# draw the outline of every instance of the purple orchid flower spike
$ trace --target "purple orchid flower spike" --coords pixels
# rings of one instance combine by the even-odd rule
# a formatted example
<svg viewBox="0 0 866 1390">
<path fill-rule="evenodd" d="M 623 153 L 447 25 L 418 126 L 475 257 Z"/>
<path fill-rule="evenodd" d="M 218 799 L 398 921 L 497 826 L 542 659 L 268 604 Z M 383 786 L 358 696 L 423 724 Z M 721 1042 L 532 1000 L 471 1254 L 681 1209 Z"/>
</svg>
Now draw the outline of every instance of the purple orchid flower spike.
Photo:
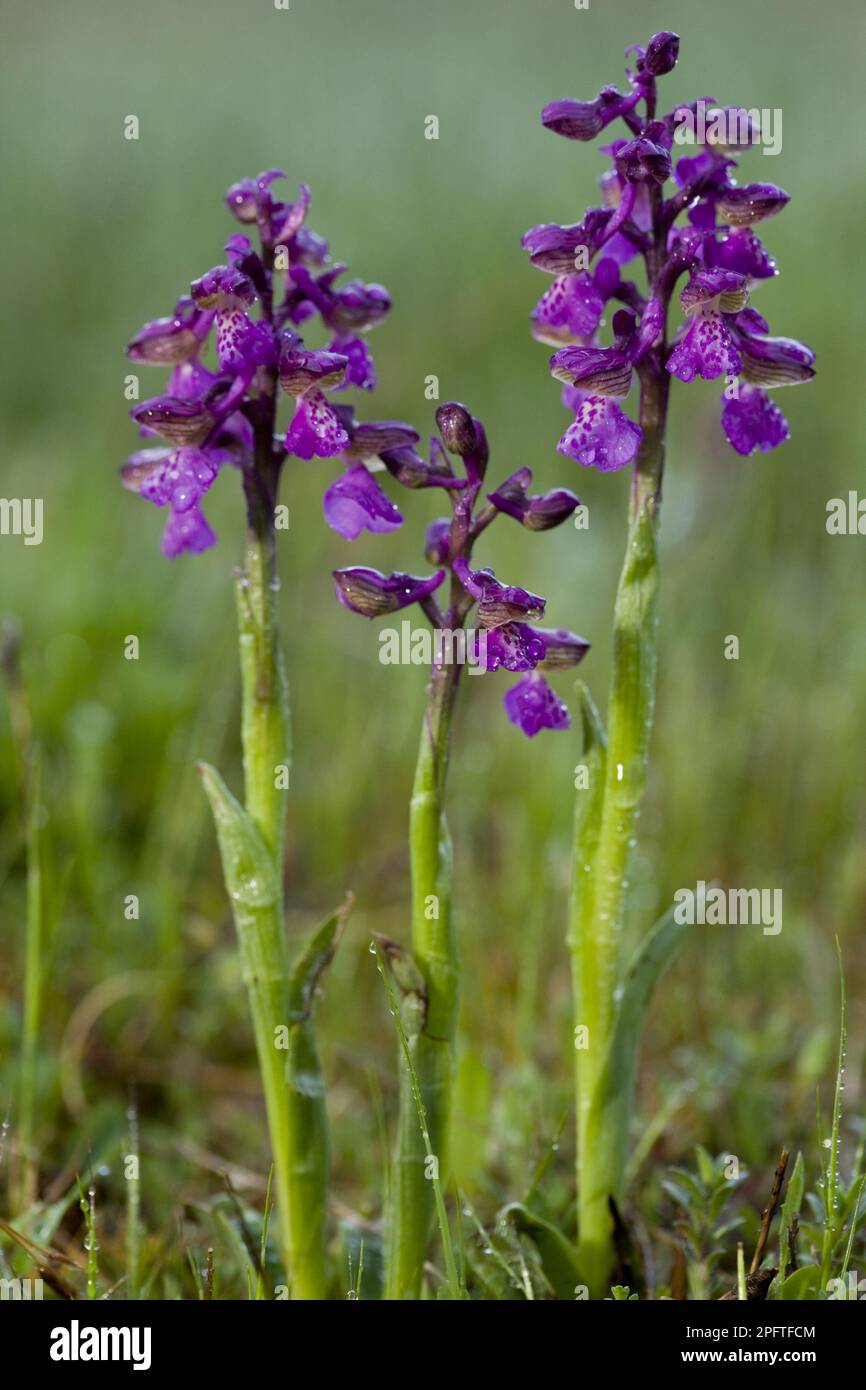
<svg viewBox="0 0 866 1390">
<path fill-rule="evenodd" d="M 522 682 L 505 696 L 507 716 L 531 738 L 542 728 L 567 729 L 569 713 L 547 683 L 541 671 L 575 666 L 586 655 L 588 643 L 571 633 L 534 628 L 531 623 L 545 615 L 546 599 L 520 586 L 502 583 L 489 568 L 472 568 L 471 557 L 476 540 L 499 515 L 508 515 L 532 531 L 549 530 L 569 518 L 580 500 L 566 488 L 531 496 L 532 471 L 525 467 L 512 474 L 478 506 L 490 453 L 482 425 L 463 405 L 450 401 L 436 410 L 440 439 L 431 441 L 429 464 L 412 447 L 418 436 L 389 448 L 389 435 L 410 430 L 398 423 L 356 427 L 346 454 L 357 456 L 364 438 L 371 453 L 377 453 L 394 478 L 408 488 L 442 487 L 452 502 L 452 515 L 432 522 L 425 540 L 425 558 L 439 570 L 429 579 L 352 567 L 335 571 L 337 595 L 346 608 L 370 618 L 418 604 L 440 638 L 448 635 L 448 651 L 454 651 L 454 634 L 471 635 L 468 624 L 473 612 L 477 623 L 474 642 L 460 648 L 478 670 L 533 674 L 531 687 Z M 330 523 L 350 540 L 363 530 L 390 530 L 399 522 L 363 465 L 353 464 L 330 490 L 326 500 Z M 433 596 L 450 572 L 449 608 L 442 609 Z M 455 466 L 452 458 L 461 460 L 463 477 Z"/>
<path fill-rule="evenodd" d="M 285 174 L 273 169 L 231 185 L 225 203 L 239 226 L 225 242 L 224 259 L 193 281 L 170 315 L 147 323 L 127 347 L 132 362 L 170 369 L 163 391 L 134 405 L 131 414 L 145 442 L 122 468 L 123 485 L 169 513 L 161 548 L 166 557 L 201 553 L 217 543 L 202 506 L 224 467 L 237 467 L 243 488 L 246 516 L 243 565 L 235 574 L 240 655 L 244 805 L 239 803 L 213 768 L 201 763 L 203 784 L 213 808 L 227 891 L 233 907 L 242 960 L 266 960 L 268 970 L 245 972 L 271 1141 L 273 1184 L 282 1265 L 296 1299 L 322 1300 L 328 1296 L 328 1165 L 321 1160 L 327 1133 L 325 1086 L 313 1046 L 304 1048 L 302 1088 L 298 1063 L 271 1045 L 274 1018 L 300 1027 L 300 1018 L 286 1014 L 286 991 L 291 969 L 284 914 L 284 840 L 290 765 L 288 690 L 279 640 L 277 534 L 289 517 L 277 498 L 286 460 L 339 459 L 339 476 L 324 490 L 325 519 L 346 538 L 394 530 L 403 519 L 373 474 L 391 478 L 381 455 L 394 453 L 397 474 L 417 471 L 409 458 L 419 435 L 398 421 L 360 422 L 341 391 L 374 388 L 377 376 L 364 337 L 391 309 L 385 288 L 356 279 L 341 282 L 346 266 L 330 261 L 327 243 L 306 226 L 311 190 L 302 184 L 295 199 L 280 199 L 277 189 Z M 424 578 L 359 569 L 340 577 L 339 594 L 345 606 L 367 615 L 394 612 L 411 603 L 429 604 L 446 571 Z M 297 329 L 308 323 L 326 344 L 307 348 Z M 296 1125 L 290 1116 L 302 1089 L 305 1119 Z M 292 406 L 284 423 L 279 420 L 283 399 Z M 308 1009 L 302 1017 L 305 1034 L 313 1026 Z"/>
<path fill-rule="evenodd" d="M 755 229 L 787 207 L 789 194 L 772 183 L 735 181 L 738 158 L 758 137 L 749 112 L 699 99 L 659 115 L 659 82 L 678 62 L 679 38 L 667 30 L 627 50 L 627 92 L 608 86 L 590 100 L 558 100 L 541 111 L 543 127 L 567 139 L 588 142 L 604 132 L 609 166 L 600 178 L 601 202 L 576 222 L 538 224 L 522 240 L 533 265 L 555 278 L 532 312 L 532 335 L 555 348 L 549 366 L 573 419 L 556 446 L 564 456 L 605 473 L 632 466 L 626 553 L 614 608 L 613 667 L 606 734 L 587 692 L 583 704 L 584 758 L 595 767 L 595 792 L 579 788 L 570 925 L 577 1020 L 592 1018 L 592 1046 L 575 1050 L 577 1131 L 578 1263 L 593 1298 L 606 1296 L 615 1263 L 611 1213 L 624 1197 L 626 1138 L 623 1127 L 630 1100 L 626 1085 L 608 1065 L 625 980 L 619 951 L 654 709 L 657 650 L 658 541 L 668 405 L 672 380 L 723 382 L 721 429 L 737 454 L 770 451 L 789 439 L 789 425 L 768 391 L 809 381 L 814 374 L 814 352 L 795 340 L 775 336 L 750 301 L 777 268 Z M 492 660 L 524 674 L 506 698 L 508 716 L 528 734 L 565 725 L 567 713 L 539 673 L 573 661 L 579 650 L 559 633 L 552 634 L 545 659 L 538 659 L 538 631 L 516 618 L 493 631 Z M 489 501 L 527 524 L 526 480 L 516 473 Z M 683 320 L 669 338 L 667 317 L 678 293 Z M 630 418 L 623 406 L 636 382 L 639 389 L 638 419 Z M 439 533 L 431 538 L 431 553 L 443 544 Z"/>
<path fill-rule="evenodd" d="M 157 437 L 176 447 L 156 464 L 149 460 L 151 482 L 158 468 L 161 484 L 146 485 L 141 450 L 123 471 L 124 484 L 170 512 L 163 548 L 165 554 L 200 553 L 217 540 L 199 510 L 198 501 L 186 503 L 189 468 L 208 472 L 209 487 L 225 463 L 240 468 L 248 507 L 273 515 L 284 460 L 340 459 L 347 472 L 325 491 L 325 518 L 347 538 L 365 529 L 382 533 L 402 524 L 400 514 L 364 464 L 380 451 L 352 452 L 353 441 L 361 429 L 350 406 L 333 403 L 331 395 L 351 388 L 372 391 L 377 379 L 364 335 L 388 314 L 391 298 L 382 286 L 357 280 L 338 283 L 346 267 L 330 263 L 327 242 L 306 227 L 311 191 L 303 184 L 296 199 L 280 201 L 273 188 L 286 175 L 275 169 L 231 185 L 225 204 L 243 228 L 258 233 L 258 247 L 244 229 L 228 237 L 225 260 L 195 280 L 170 316 L 147 323 L 126 349 L 133 362 L 172 368 L 164 394 L 136 404 L 131 413 L 143 437 Z M 325 350 L 307 350 L 295 328 L 318 318 L 330 341 Z M 275 434 L 280 390 L 292 400 L 293 413 L 281 436 Z M 418 442 L 416 433 L 391 434 L 381 448 L 398 448 Z M 203 360 L 212 342 L 214 366 Z"/>
<path fill-rule="evenodd" d="M 425 621 L 415 629 L 408 617 L 379 633 L 382 663 L 419 662 L 430 672 L 409 816 L 413 956 L 416 997 L 423 1000 L 422 1017 L 413 1020 L 414 1077 L 401 1067 L 399 1121 L 386 1224 L 385 1297 L 398 1301 L 418 1296 L 433 1212 L 430 1184 L 418 1181 L 429 1143 L 437 1153 L 446 1153 L 459 973 L 449 891 L 451 848 L 444 810 L 454 710 L 463 669 L 483 675 L 501 670 L 519 678 L 504 694 L 505 716 L 530 740 L 544 730 L 563 731 L 570 726 L 569 710 L 546 676 L 576 666 L 588 652 L 588 642 L 569 631 L 534 626 L 546 614 L 547 600 L 525 586 L 505 581 L 473 560 L 473 551 L 489 526 L 505 515 L 531 531 L 546 531 L 568 519 L 579 500 L 565 488 L 532 495 L 532 470 L 521 466 L 485 495 L 491 448 L 481 422 L 462 404 L 450 400 L 435 411 L 439 435 L 431 440 L 426 461 L 415 447 L 416 439 L 389 438 L 409 428 L 395 423 L 353 428 L 347 457 L 376 454 L 393 478 L 408 490 L 441 487 L 451 511 L 427 526 L 423 555 L 436 572 L 423 576 L 347 566 L 334 572 L 337 597 L 346 608 L 369 619 L 417 608 Z M 349 537 L 356 535 L 364 515 L 377 510 L 363 466 L 350 468 L 332 504 L 333 519 Z M 425 1097 L 427 1134 L 422 1142 L 413 1108 L 418 1086 Z"/>
</svg>

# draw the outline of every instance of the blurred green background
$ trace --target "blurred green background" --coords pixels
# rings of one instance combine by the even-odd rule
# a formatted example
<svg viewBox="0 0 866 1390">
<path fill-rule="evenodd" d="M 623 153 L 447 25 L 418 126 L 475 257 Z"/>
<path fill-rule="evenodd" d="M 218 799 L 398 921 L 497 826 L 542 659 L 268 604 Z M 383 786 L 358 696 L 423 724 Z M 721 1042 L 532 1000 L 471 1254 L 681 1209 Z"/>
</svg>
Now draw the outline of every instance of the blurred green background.
<svg viewBox="0 0 866 1390">
<path fill-rule="evenodd" d="M 682 34 L 679 67 L 662 85 L 662 110 L 699 95 L 784 112 L 781 155 L 746 154 L 740 177 L 780 182 L 793 201 L 764 235 L 782 273 L 754 297 L 775 333 L 803 338 L 819 353 L 816 382 L 780 397 L 793 437 L 777 454 L 742 460 L 727 447 L 718 425 L 718 383 L 674 384 L 663 522 L 661 668 L 652 775 L 632 896 L 635 932 L 696 878 L 784 890 L 784 931 L 776 938 L 749 927 L 697 928 L 657 999 L 643 1057 L 639 1120 L 674 1096 L 656 1153 L 678 1158 L 698 1140 L 767 1168 L 782 1142 L 812 1141 L 815 1085 L 829 1081 L 838 1010 L 833 934 L 842 940 L 851 999 L 863 1001 L 866 864 L 863 733 L 866 686 L 863 538 L 827 536 L 825 502 L 861 486 L 864 433 L 858 343 L 862 335 L 864 186 L 852 177 L 852 147 L 866 115 L 861 69 L 866 11 L 852 0 L 817 9 L 803 0 L 591 4 L 580 12 L 568 1 L 293 0 L 287 13 L 257 0 L 5 2 L 2 108 L 6 245 L 2 494 L 45 498 L 44 544 L 0 537 L 0 611 L 21 623 L 23 680 L 44 762 L 46 888 L 52 925 L 39 1063 L 39 1147 L 45 1185 L 122 1134 L 129 1081 L 139 1090 L 149 1226 L 218 1185 L 217 1160 L 266 1171 L 254 1059 L 217 857 L 192 763 L 209 758 L 239 787 L 237 676 L 231 580 L 244 525 L 237 476 L 224 473 L 204 507 L 221 540 L 207 555 L 168 563 L 158 553 L 163 514 L 121 489 L 116 471 L 137 440 L 123 392 L 126 340 L 215 262 L 234 226 L 221 201 L 229 182 L 274 165 L 313 185 L 312 225 L 356 274 L 389 286 L 394 312 L 370 339 L 381 384 L 361 413 L 433 427 L 424 378 L 438 374 L 442 399 L 461 398 L 488 426 L 493 481 L 528 463 L 540 488 L 572 485 L 591 508 L 591 529 L 534 536 L 503 520 L 478 553 L 504 577 L 547 595 L 549 621 L 576 629 L 594 644 L 581 673 L 605 704 L 611 608 L 623 548 L 627 479 L 580 469 L 554 452 L 566 419 L 527 314 L 549 281 L 528 265 L 519 237 L 535 221 L 575 221 L 594 197 L 605 157 L 543 131 L 540 106 L 622 80 L 624 48 L 667 26 Z M 341 1204 L 372 1215 L 379 1209 L 384 1136 L 394 1097 L 394 1039 L 368 943 L 371 929 L 404 939 L 407 893 L 406 814 L 425 680 L 419 668 L 380 666 L 376 631 L 335 604 L 329 570 L 345 562 L 418 570 L 425 523 L 441 510 L 432 494 L 402 494 L 403 531 L 346 545 L 323 524 L 320 498 L 335 465 L 295 463 L 284 481 L 292 528 L 281 538 L 282 614 L 294 712 L 289 895 L 292 931 L 308 926 L 353 888 L 359 904 L 319 1007 Z M 579 730 L 526 741 L 504 718 L 502 675 L 463 686 L 450 787 L 465 983 L 457 1175 L 481 1205 L 522 1188 L 570 1102 L 570 1005 L 564 937 L 574 765 L 580 760 Z M 6 702 L 0 703 L 0 1108 L 14 1110 L 21 1018 L 25 871 L 15 746 Z M 857 1110 L 863 1031 L 854 1011 L 846 1103 Z M 565 1194 L 571 1180 L 569 1128 L 554 1161 Z M 120 1170 L 109 1162 L 103 1201 L 121 1194 Z M 161 389 L 163 373 L 141 368 L 143 394 Z M 125 635 L 140 637 L 140 660 L 124 660 Z M 739 636 L 740 660 L 723 659 L 725 635 Z M 124 919 L 126 895 L 140 895 L 140 920 Z M 140 140 L 122 138 L 127 114 L 139 116 Z M 439 116 L 440 140 L 424 139 L 426 115 Z"/>
</svg>

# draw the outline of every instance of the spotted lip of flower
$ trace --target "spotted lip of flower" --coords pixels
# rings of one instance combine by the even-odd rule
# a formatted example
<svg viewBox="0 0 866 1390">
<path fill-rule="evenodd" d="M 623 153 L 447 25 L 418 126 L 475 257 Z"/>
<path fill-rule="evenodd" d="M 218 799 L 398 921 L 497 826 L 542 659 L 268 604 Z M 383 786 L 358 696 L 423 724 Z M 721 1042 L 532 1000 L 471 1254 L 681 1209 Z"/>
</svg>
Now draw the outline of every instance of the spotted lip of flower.
<svg viewBox="0 0 866 1390">
<path fill-rule="evenodd" d="M 550 360 L 551 374 L 558 380 L 592 394 L 622 398 L 628 394 L 632 378 L 632 363 L 628 356 L 618 348 L 598 348 L 566 347 L 553 354 Z"/>
<path fill-rule="evenodd" d="M 219 465 L 199 449 L 184 447 L 173 450 L 157 449 L 139 451 L 131 456 L 121 472 L 123 484 L 158 506 L 170 506 L 170 511 L 162 542 L 162 554 L 171 559 L 182 553 L 200 553 L 214 544 L 216 537 L 200 511 L 199 502 L 217 476 Z"/>
<path fill-rule="evenodd" d="M 727 189 L 718 199 L 716 205 L 719 214 L 723 221 L 736 228 L 746 227 L 779 213 L 790 200 L 790 196 L 779 187 L 766 183 L 758 183 Z"/>
<path fill-rule="evenodd" d="M 581 402 L 570 425 L 557 444 L 557 451 L 585 466 L 595 467 L 600 471 L 615 471 L 630 464 L 637 455 L 643 436 L 641 428 L 626 416 L 614 399 L 592 393 Z"/>
<path fill-rule="evenodd" d="M 749 281 L 747 276 L 738 272 L 715 267 L 693 271 L 689 280 L 679 296 L 686 315 L 692 314 L 703 306 L 718 301 L 718 306 L 724 313 L 737 313 L 744 308 L 749 296 Z"/>
<path fill-rule="evenodd" d="M 204 440 L 216 423 L 215 417 L 205 405 L 195 400 L 185 400 L 170 396 L 162 396 L 145 401 L 133 407 L 130 413 L 135 421 L 177 445 L 194 445 Z"/>
<path fill-rule="evenodd" d="M 340 417 L 321 391 L 310 387 L 297 401 L 295 411 L 283 441 L 286 452 L 307 461 L 314 457 L 329 458 L 339 456 L 349 444 L 349 435 Z"/>
<path fill-rule="evenodd" d="M 643 136 L 635 139 L 618 148 L 615 158 L 617 172 L 625 182 L 637 184 L 653 182 L 662 184 L 670 177 L 672 169 L 670 156 L 665 147 Z"/>
<path fill-rule="evenodd" d="M 666 365 L 666 370 L 687 384 L 698 375 L 707 380 L 712 380 L 722 375 L 735 376 L 740 372 L 741 359 L 726 319 L 718 310 L 705 305 L 690 319 L 688 328 L 669 356 Z"/>
<path fill-rule="evenodd" d="M 504 701 L 506 712 L 510 721 L 528 737 L 533 738 L 544 728 L 558 730 L 570 728 L 570 718 L 567 708 L 539 673 L 533 672 L 526 675 L 505 694 Z"/>
<path fill-rule="evenodd" d="M 604 310 L 605 299 L 610 296 L 604 293 L 606 271 L 601 273 L 602 289 L 588 273 L 557 276 L 538 302 L 531 316 L 532 333 L 536 340 L 556 346 L 569 344 L 593 334 L 599 326 Z M 618 284 L 619 272 L 614 263 L 602 261 L 602 265 L 613 264 Z"/>
<path fill-rule="evenodd" d="M 397 572 L 387 575 L 374 569 L 363 567 L 349 567 L 334 571 L 337 598 L 347 608 L 365 617 L 372 618 L 396 612 L 429 596 L 441 585 L 445 578 L 445 569 L 427 578 Z"/>
<path fill-rule="evenodd" d="M 299 397 L 312 387 L 327 389 L 338 385 L 344 380 L 348 363 L 347 357 L 330 351 L 319 351 L 294 348 L 280 352 L 278 368 L 280 385 L 285 392 L 294 397 Z"/>
<path fill-rule="evenodd" d="M 190 292 L 193 300 L 199 308 L 223 308 L 252 303 L 255 298 L 255 289 L 250 278 L 236 267 L 221 265 L 213 268 L 191 283 Z"/>
<path fill-rule="evenodd" d="M 725 435 L 736 452 L 743 456 L 748 456 L 758 449 L 762 452 L 768 452 L 786 442 L 790 436 L 787 421 L 778 406 L 763 390 L 744 383 L 735 398 L 722 397 L 723 406 L 721 420 Z"/>
</svg>

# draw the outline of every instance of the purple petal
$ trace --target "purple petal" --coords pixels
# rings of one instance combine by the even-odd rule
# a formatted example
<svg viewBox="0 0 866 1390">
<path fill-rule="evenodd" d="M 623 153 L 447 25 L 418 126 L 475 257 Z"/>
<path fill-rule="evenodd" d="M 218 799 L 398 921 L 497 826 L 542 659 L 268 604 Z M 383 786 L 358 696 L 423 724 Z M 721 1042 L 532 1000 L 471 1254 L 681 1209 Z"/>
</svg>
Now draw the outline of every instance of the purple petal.
<svg viewBox="0 0 866 1390">
<path fill-rule="evenodd" d="M 425 539 L 425 557 L 430 564 L 441 565 L 447 564 L 450 557 L 450 543 L 452 523 L 452 518 L 436 518 L 428 527 Z"/>
<path fill-rule="evenodd" d="M 505 693 L 504 704 L 509 720 L 528 737 L 533 737 L 544 728 L 559 730 L 570 728 L 570 717 L 567 708 L 543 678 L 535 672 L 525 676 Z"/>
<path fill-rule="evenodd" d="M 348 470 L 327 489 L 324 495 L 324 512 L 327 523 L 347 540 L 354 540 L 365 530 L 375 533 L 385 533 L 398 529 L 404 521 L 398 509 L 389 499 L 363 464 Z"/>
<path fill-rule="evenodd" d="M 595 467 L 601 471 L 613 471 L 629 465 L 636 455 L 642 439 L 642 432 L 639 426 L 629 419 L 613 399 L 597 395 L 588 395 L 581 404 L 573 421 L 557 445 L 558 451 L 584 465 Z"/>
<path fill-rule="evenodd" d="M 734 271 L 756 280 L 770 278 L 777 274 L 776 264 L 753 231 L 746 229 L 732 231 L 726 237 L 708 241 L 705 253 L 710 264 Z"/>
<path fill-rule="evenodd" d="M 190 291 L 193 301 L 202 309 L 235 307 L 242 304 L 250 305 L 255 297 L 254 287 L 249 277 L 235 267 L 220 265 L 213 268 L 191 284 Z"/>
<path fill-rule="evenodd" d="M 563 629 L 547 629 L 535 628 L 534 632 L 536 637 L 542 641 L 544 646 L 544 656 L 541 664 L 545 670 L 566 669 L 573 668 L 583 660 L 590 648 L 590 643 L 578 635 Z"/>
<path fill-rule="evenodd" d="M 763 391 L 755 387 L 740 384 L 738 397 L 730 399 L 722 397 L 723 405 L 721 421 L 724 432 L 733 448 L 742 456 L 748 456 L 758 449 L 762 452 L 768 452 L 787 441 L 790 433 L 785 417 L 772 399 Z"/>
<path fill-rule="evenodd" d="M 131 409 L 130 414 L 137 423 L 177 445 L 195 445 L 205 439 L 215 424 L 215 417 L 207 407 L 195 400 L 185 400 L 174 396 L 166 395 L 141 402 Z"/>
<path fill-rule="evenodd" d="M 590 140 L 600 133 L 604 124 L 598 99 L 591 102 L 585 102 L 569 99 L 562 99 L 548 104 L 543 109 L 541 115 L 542 124 L 548 129 L 566 138 L 582 141 Z"/>
<path fill-rule="evenodd" d="M 127 354 L 133 361 L 157 365 L 169 365 L 187 361 L 197 354 L 213 323 L 214 315 L 212 311 L 202 311 L 196 308 L 190 299 L 182 299 L 176 307 L 173 316 L 159 319 L 146 323 L 127 347 Z"/>
<path fill-rule="evenodd" d="M 627 354 L 618 348 L 589 348 L 578 346 L 570 346 L 561 349 L 550 357 L 550 369 L 554 378 L 562 382 L 577 386 L 588 393 L 607 396 L 624 397 L 629 393 L 632 377 L 632 364 Z"/>
<path fill-rule="evenodd" d="M 444 568 L 428 578 L 402 573 L 385 574 L 374 569 L 365 567 L 348 567 L 333 572 L 337 597 L 344 607 L 365 617 L 372 618 L 395 612 L 427 597 L 443 583 L 446 573 Z"/>
<path fill-rule="evenodd" d="M 182 512 L 171 510 L 162 540 L 162 554 L 168 558 L 174 558 L 183 553 L 197 554 L 215 545 L 217 537 L 196 505 Z"/>
<path fill-rule="evenodd" d="M 217 315 L 216 349 L 219 366 L 225 371 L 253 373 L 258 366 L 273 366 L 275 351 L 272 333 L 265 323 L 252 321 L 240 307 L 230 307 L 220 310 Z"/>
<path fill-rule="evenodd" d="M 598 327 L 604 311 L 604 300 L 596 287 L 595 280 L 587 273 L 557 276 L 539 301 L 532 314 L 532 332 L 536 340 L 557 344 L 592 335 Z M 619 279 L 618 269 L 608 257 L 605 263 L 614 267 L 615 279 Z"/>
<path fill-rule="evenodd" d="M 551 224 L 539 224 L 529 229 L 522 238 L 522 246 L 527 250 L 534 265 L 543 270 L 557 275 L 574 273 L 576 268 L 575 255 L 579 248 L 591 259 L 602 243 L 605 229 L 613 214 L 611 208 L 589 210 L 581 223 L 569 225 Z M 609 255 L 609 247 L 604 249 Z"/>
<path fill-rule="evenodd" d="M 736 187 L 725 190 L 717 201 L 717 208 L 720 216 L 731 225 L 735 227 L 744 227 L 778 214 L 790 200 L 790 195 L 777 186 L 767 183 L 758 183 L 740 187 Z"/>
<path fill-rule="evenodd" d="M 814 368 L 815 354 L 812 349 L 796 340 L 779 337 L 760 337 L 741 331 L 746 319 L 745 315 L 740 314 L 735 327 L 735 339 L 742 361 L 742 376 L 751 384 L 763 387 L 776 387 L 800 384 L 813 378 L 815 374 Z"/>
<path fill-rule="evenodd" d="M 351 333 L 365 330 L 379 323 L 390 311 L 391 299 L 386 289 L 378 284 L 366 284 L 360 281 L 351 281 L 335 292 L 328 317 L 330 322 L 341 331 Z"/>
<path fill-rule="evenodd" d="M 345 378 L 340 389 L 354 387 L 364 390 L 372 390 L 376 388 L 377 378 L 372 357 L 364 339 L 356 336 L 345 336 L 337 335 L 330 344 L 330 351 L 346 356 L 348 363 Z"/>
</svg>

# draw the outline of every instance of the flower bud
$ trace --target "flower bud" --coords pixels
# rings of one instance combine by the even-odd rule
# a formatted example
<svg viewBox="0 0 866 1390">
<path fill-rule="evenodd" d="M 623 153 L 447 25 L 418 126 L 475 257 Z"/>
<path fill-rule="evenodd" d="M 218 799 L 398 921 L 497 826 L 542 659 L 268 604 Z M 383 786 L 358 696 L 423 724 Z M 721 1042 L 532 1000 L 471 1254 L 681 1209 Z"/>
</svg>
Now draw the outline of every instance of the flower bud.
<svg viewBox="0 0 866 1390">
<path fill-rule="evenodd" d="M 548 129 L 564 137 L 580 141 L 589 141 L 602 131 L 604 124 L 598 100 L 591 102 L 582 102 L 575 100 L 565 99 L 550 103 L 543 108 L 541 115 L 542 124 Z"/>
<path fill-rule="evenodd" d="M 446 448 L 452 453 L 457 454 L 463 457 L 474 452 L 477 442 L 474 421 L 469 411 L 458 402 L 448 402 L 439 406 L 436 412 L 436 421 Z"/>
<path fill-rule="evenodd" d="M 499 511 L 512 517 L 522 523 L 524 519 L 529 503 L 527 496 L 527 490 L 532 480 L 532 471 L 527 467 L 523 467 L 510 476 L 493 492 L 488 494 L 488 499 Z"/>
<path fill-rule="evenodd" d="M 643 62 L 644 70 L 654 77 L 666 75 L 675 67 L 678 57 L 680 39 L 678 35 L 670 31 L 662 31 L 654 35 L 648 43 Z"/>
<path fill-rule="evenodd" d="M 225 200 L 228 209 L 239 222 L 246 224 L 255 222 L 257 217 L 257 187 L 254 180 L 246 178 L 233 184 L 226 193 Z"/>
</svg>

